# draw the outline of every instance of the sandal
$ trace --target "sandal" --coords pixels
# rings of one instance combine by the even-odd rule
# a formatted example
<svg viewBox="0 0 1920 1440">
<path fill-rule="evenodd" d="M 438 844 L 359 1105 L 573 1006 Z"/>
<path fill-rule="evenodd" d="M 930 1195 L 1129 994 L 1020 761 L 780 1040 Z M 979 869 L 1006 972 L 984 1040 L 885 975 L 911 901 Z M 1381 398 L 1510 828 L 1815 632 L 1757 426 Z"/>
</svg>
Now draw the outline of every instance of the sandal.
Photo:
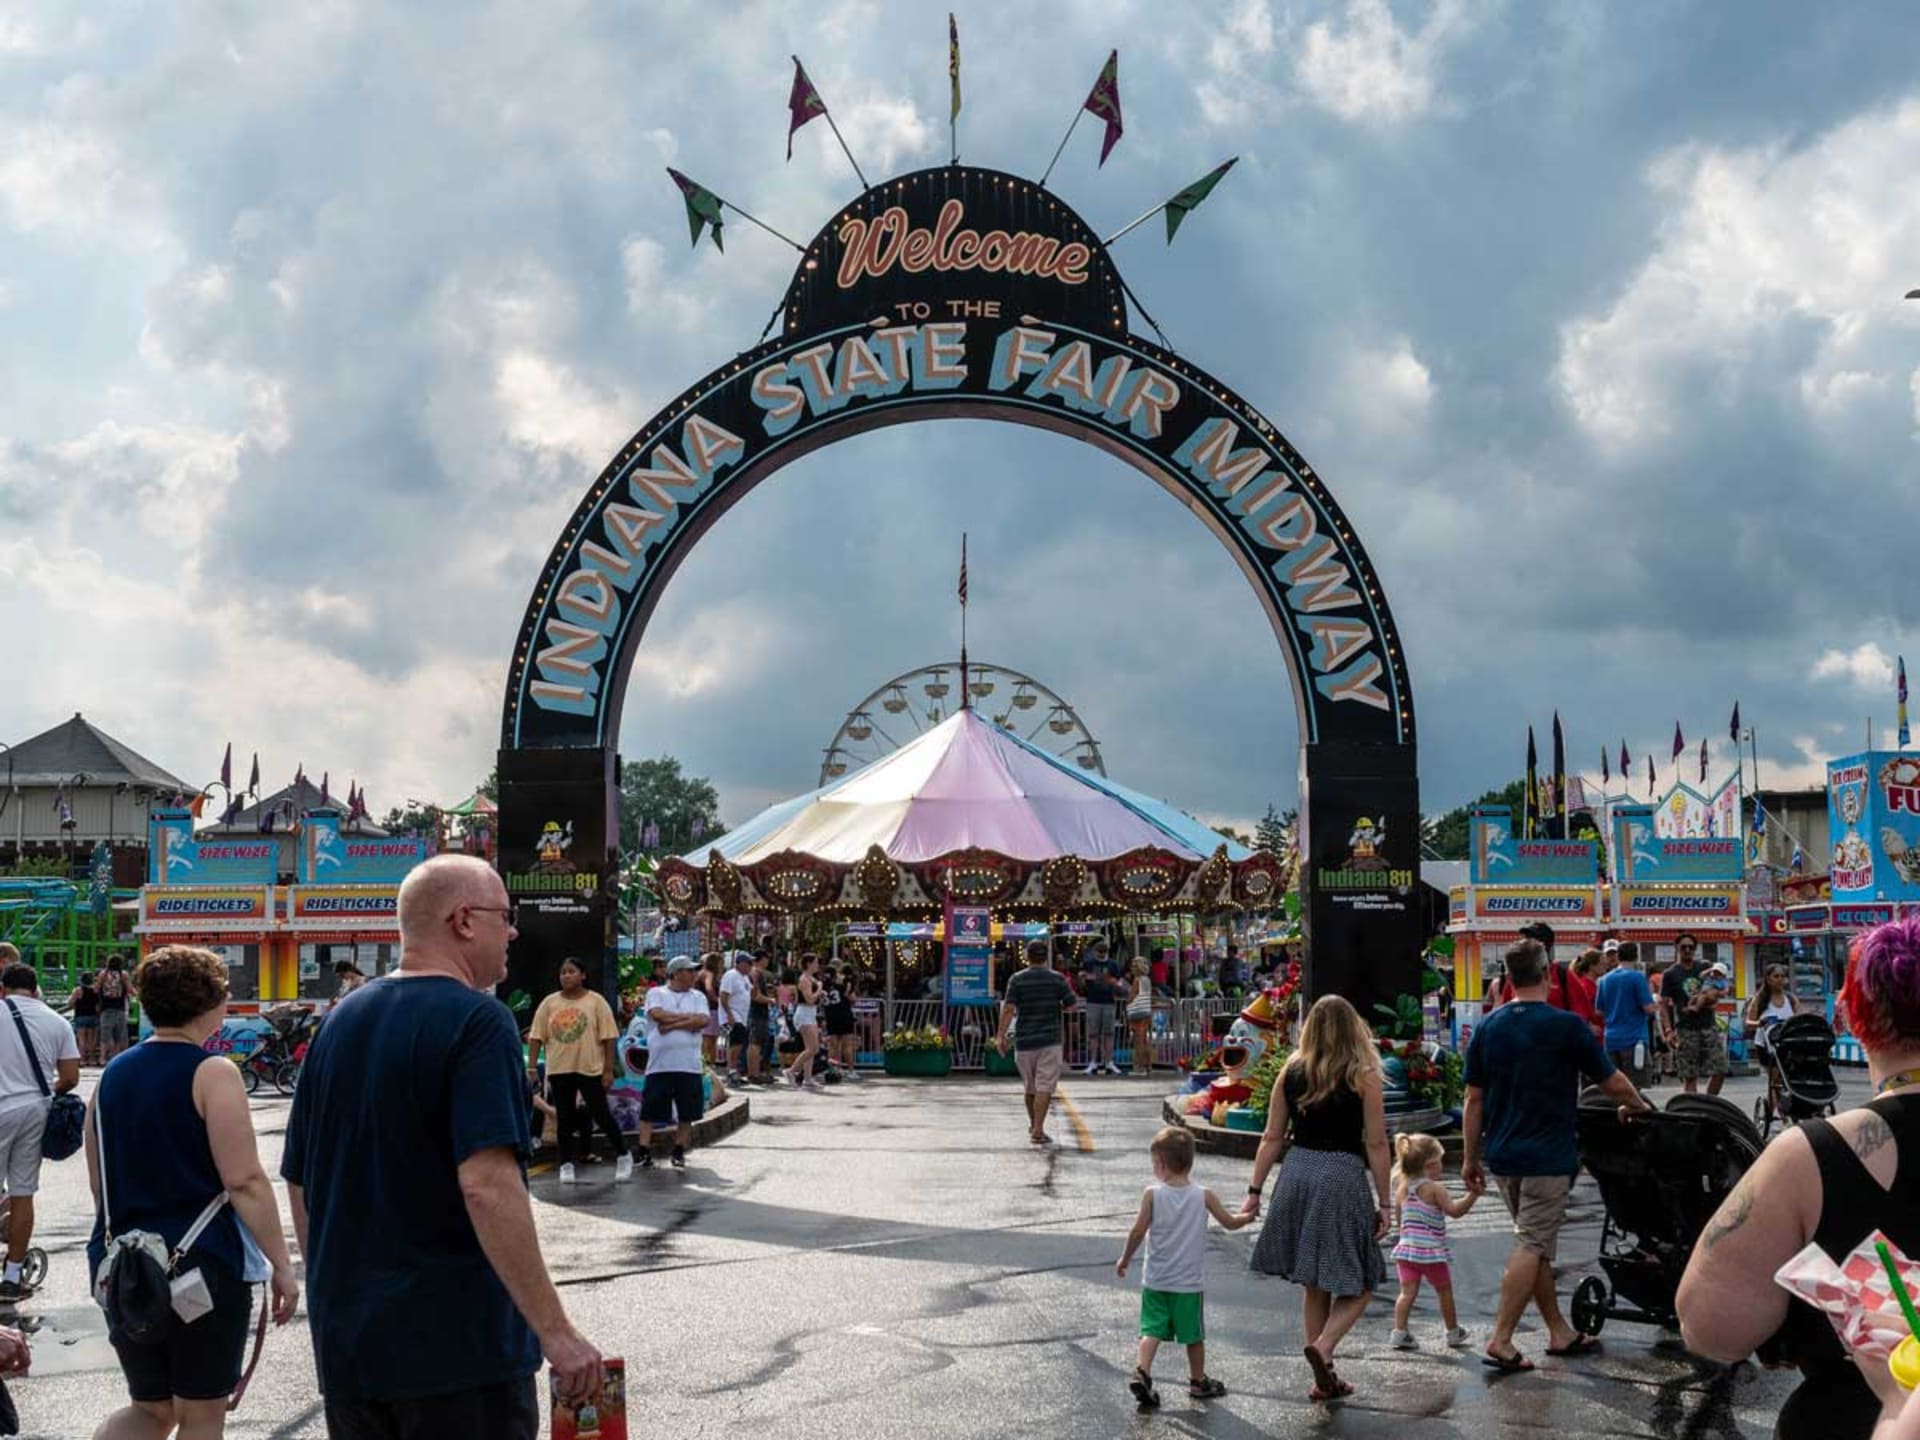
<svg viewBox="0 0 1920 1440">
<path fill-rule="evenodd" d="M 1309 1394 L 1310 1401 L 1322 1403 L 1345 1398 L 1354 1394 L 1354 1388 L 1350 1383 L 1339 1380 L 1336 1375 L 1332 1388 L 1324 1391 L 1318 1384 L 1311 1388 Z"/>
<path fill-rule="evenodd" d="M 1589 1335 L 1577 1335 L 1575 1339 L 1566 1346 L 1557 1348 L 1549 1347 L 1545 1352 L 1549 1357 L 1560 1358 L 1575 1357 L 1595 1353 L 1600 1349 L 1597 1338 Z"/>
<path fill-rule="evenodd" d="M 1206 1399 L 1217 1398 L 1226 1394 L 1227 1388 L 1224 1383 L 1212 1377 L 1204 1375 L 1189 1380 L 1189 1395 L 1196 1399 Z"/>
<path fill-rule="evenodd" d="M 1314 1382 L 1312 1394 L 1315 1399 L 1332 1398 L 1338 1394 L 1341 1383 L 1329 1361 L 1323 1358 L 1315 1347 L 1310 1344 L 1303 1348 L 1303 1353 L 1312 1371 Z"/>
<path fill-rule="evenodd" d="M 1151 1409 L 1160 1407 L 1161 1399 L 1148 1372 L 1136 1367 L 1130 1380 L 1128 1388 L 1141 1409 Z"/>
<path fill-rule="evenodd" d="M 1502 1374 L 1514 1374 L 1534 1371 L 1535 1365 L 1517 1350 L 1512 1355 L 1503 1357 L 1495 1354 L 1490 1351 L 1483 1353 L 1482 1360 L 1483 1365 Z"/>
</svg>

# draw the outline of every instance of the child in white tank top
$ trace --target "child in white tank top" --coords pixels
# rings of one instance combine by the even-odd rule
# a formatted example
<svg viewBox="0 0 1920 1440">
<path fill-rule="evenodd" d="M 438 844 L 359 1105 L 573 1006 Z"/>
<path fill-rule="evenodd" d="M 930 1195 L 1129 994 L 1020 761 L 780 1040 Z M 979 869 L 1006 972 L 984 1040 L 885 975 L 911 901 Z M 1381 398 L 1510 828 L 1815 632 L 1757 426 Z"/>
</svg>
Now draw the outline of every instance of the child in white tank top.
<svg viewBox="0 0 1920 1440">
<path fill-rule="evenodd" d="M 1189 1392 L 1196 1399 L 1210 1399 L 1226 1394 L 1226 1386 L 1206 1374 L 1203 1307 L 1203 1262 L 1208 1214 L 1230 1231 L 1250 1224 L 1252 1216 L 1228 1212 L 1214 1191 L 1191 1184 L 1195 1144 L 1186 1129 L 1164 1127 L 1149 1145 L 1157 1183 L 1147 1187 L 1115 1272 L 1124 1279 L 1132 1259 L 1143 1242 L 1148 1243 L 1141 1302 L 1141 1329 L 1136 1366 L 1128 1387 L 1143 1410 L 1161 1404 L 1150 1373 L 1161 1341 L 1175 1341 L 1187 1347 L 1190 1373 Z"/>
</svg>

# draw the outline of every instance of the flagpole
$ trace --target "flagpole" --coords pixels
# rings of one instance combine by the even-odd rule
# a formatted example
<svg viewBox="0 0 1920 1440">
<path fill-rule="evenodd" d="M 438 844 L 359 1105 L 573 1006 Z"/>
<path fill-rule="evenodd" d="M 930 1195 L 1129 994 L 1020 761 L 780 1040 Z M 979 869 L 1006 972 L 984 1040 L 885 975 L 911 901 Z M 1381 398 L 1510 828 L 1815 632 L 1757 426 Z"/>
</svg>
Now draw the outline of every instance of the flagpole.
<svg viewBox="0 0 1920 1440">
<path fill-rule="evenodd" d="M 735 203 L 715 195 L 717 202 L 769 234 L 785 243 L 799 253 L 805 254 L 805 247 L 790 237 L 778 231 Z"/>
<path fill-rule="evenodd" d="M 1041 178 L 1039 185 L 1044 188 L 1052 170 L 1056 165 L 1081 117 L 1085 112 L 1084 102 L 1075 112 L 1074 117 Z"/>
<path fill-rule="evenodd" d="M 1170 201 L 1163 201 L 1102 241 L 1103 246 L 1110 246 L 1118 240 L 1166 209 Z"/>
<path fill-rule="evenodd" d="M 827 119 L 832 132 L 861 183 L 863 190 L 871 188 L 853 155 L 840 132 L 823 97 L 819 93 L 816 86 L 813 92 L 820 100 L 821 112 Z M 791 56 L 796 66 L 804 73 L 804 67 L 796 54 Z"/>
</svg>

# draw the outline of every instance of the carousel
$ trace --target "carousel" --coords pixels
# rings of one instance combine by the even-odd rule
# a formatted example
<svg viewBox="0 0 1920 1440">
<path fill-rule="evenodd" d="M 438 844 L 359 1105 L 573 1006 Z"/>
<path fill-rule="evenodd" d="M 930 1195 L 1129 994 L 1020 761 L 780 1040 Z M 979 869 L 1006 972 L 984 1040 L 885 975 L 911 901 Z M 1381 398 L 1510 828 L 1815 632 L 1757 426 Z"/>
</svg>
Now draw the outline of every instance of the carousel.
<svg viewBox="0 0 1920 1440">
<path fill-rule="evenodd" d="M 699 853 L 661 861 L 656 882 L 665 907 L 682 914 L 806 915 L 831 919 L 906 920 L 937 918 L 948 903 L 991 907 L 997 921 L 1045 921 L 1275 906 L 1286 884 L 1281 860 L 1267 853 L 1249 851 L 1167 804 L 1150 799 L 1033 744 L 964 708 L 915 739 L 854 773 L 766 810 Z"/>
</svg>

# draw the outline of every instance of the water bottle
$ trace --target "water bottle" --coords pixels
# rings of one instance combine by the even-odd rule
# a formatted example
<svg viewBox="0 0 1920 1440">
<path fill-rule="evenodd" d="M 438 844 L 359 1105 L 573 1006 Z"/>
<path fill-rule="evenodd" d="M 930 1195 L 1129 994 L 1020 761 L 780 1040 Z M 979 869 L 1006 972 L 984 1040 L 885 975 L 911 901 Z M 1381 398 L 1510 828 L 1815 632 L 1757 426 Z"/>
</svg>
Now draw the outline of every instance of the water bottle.
<svg viewBox="0 0 1920 1440">
<path fill-rule="evenodd" d="M 1644 1070 L 1646 1062 L 1646 1046 L 1644 1041 L 1636 1043 L 1633 1059 L 1635 1071 Z"/>
</svg>

